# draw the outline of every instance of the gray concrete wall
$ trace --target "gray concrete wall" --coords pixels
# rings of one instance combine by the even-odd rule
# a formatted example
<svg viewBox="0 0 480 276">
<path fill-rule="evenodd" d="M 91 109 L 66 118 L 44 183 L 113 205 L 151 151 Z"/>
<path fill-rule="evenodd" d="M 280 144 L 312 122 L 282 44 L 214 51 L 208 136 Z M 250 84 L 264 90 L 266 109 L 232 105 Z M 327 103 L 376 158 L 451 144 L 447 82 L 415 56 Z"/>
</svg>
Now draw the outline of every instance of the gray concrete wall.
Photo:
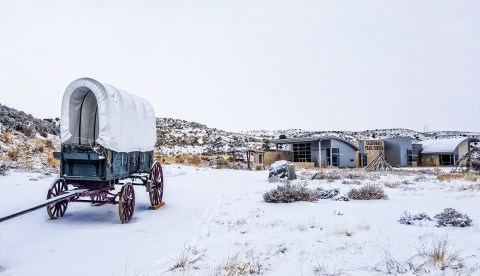
<svg viewBox="0 0 480 276">
<path fill-rule="evenodd" d="M 340 159 L 339 163 L 339 167 L 344 168 L 344 167 L 355 168 L 356 166 L 356 161 L 355 163 L 356 155 L 357 151 L 350 145 L 342 141 L 336 139 L 332 139 L 331 142 L 331 147 L 334 148 L 339 148 Z"/>
<path fill-rule="evenodd" d="M 408 166 L 408 159 L 407 150 L 412 150 L 412 139 L 409 137 L 394 137 L 392 138 L 388 138 L 384 140 L 385 148 L 385 156 L 387 161 L 393 166 Z"/>
</svg>

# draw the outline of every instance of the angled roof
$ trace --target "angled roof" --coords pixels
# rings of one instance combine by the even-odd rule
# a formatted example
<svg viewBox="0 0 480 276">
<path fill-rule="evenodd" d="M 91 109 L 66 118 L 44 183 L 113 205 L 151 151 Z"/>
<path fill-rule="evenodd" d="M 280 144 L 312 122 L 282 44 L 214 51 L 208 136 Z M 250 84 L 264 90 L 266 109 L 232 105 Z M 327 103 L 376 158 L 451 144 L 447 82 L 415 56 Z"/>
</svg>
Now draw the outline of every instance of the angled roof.
<svg viewBox="0 0 480 276">
<path fill-rule="evenodd" d="M 440 139 L 430 140 L 420 141 L 422 142 L 418 143 L 422 145 L 422 153 L 427 154 L 453 154 L 459 145 L 465 140 L 480 141 L 480 139 L 476 138 L 469 138 L 461 137 L 463 138 L 445 139 Z"/>
<path fill-rule="evenodd" d="M 358 150 L 358 147 L 354 144 L 349 141 L 333 136 L 319 136 L 317 137 L 309 137 L 297 138 L 279 139 L 271 140 L 272 143 L 277 144 L 291 144 L 298 143 L 317 142 L 326 140 L 330 140 L 334 139 L 342 142 L 349 145 L 356 150 Z"/>
</svg>

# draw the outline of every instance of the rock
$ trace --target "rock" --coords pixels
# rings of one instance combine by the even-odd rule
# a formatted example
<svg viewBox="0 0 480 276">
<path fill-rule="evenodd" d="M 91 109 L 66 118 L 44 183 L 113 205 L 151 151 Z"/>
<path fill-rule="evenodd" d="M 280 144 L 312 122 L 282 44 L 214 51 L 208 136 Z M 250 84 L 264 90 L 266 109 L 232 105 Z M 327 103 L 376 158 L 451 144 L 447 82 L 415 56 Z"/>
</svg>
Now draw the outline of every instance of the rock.
<svg viewBox="0 0 480 276">
<path fill-rule="evenodd" d="M 269 171 L 269 179 L 273 177 L 282 178 L 288 178 L 288 180 L 292 180 L 296 179 L 295 168 L 291 162 L 284 160 L 279 160 L 281 161 L 277 161 L 270 166 Z"/>
</svg>

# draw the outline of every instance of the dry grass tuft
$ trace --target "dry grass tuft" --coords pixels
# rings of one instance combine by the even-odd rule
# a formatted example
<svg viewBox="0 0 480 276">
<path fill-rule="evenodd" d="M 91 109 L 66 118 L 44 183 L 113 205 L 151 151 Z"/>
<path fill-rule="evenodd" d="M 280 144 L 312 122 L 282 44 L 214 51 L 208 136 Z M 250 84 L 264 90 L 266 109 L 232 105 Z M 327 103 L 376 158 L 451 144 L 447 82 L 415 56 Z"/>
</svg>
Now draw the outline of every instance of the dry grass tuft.
<svg viewBox="0 0 480 276">
<path fill-rule="evenodd" d="M 456 180 L 464 178 L 464 174 L 460 173 L 457 173 L 453 174 L 443 174 L 437 175 L 437 179 L 440 181 L 447 181 Z"/>
<path fill-rule="evenodd" d="M 459 257 L 459 253 L 456 251 L 452 251 L 449 247 L 447 238 L 442 240 L 435 240 L 425 249 L 419 254 L 427 257 L 426 263 L 430 263 L 441 270 L 445 270 L 447 268 L 455 269 L 459 269 L 463 267 L 462 259 Z M 419 268 L 423 267 L 423 263 Z"/>
<path fill-rule="evenodd" d="M 170 271 L 174 271 L 178 270 L 180 271 L 184 271 L 190 268 L 198 269 L 195 266 L 195 264 L 203 260 L 205 256 L 205 250 L 201 251 L 202 250 L 199 250 L 195 247 L 187 246 L 189 247 L 184 247 L 181 253 L 177 259 L 176 260 L 174 266 L 170 268 Z"/>
<path fill-rule="evenodd" d="M 9 132 L 5 132 L 0 135 L 0 139 L 3 143 L 8 144 L 11 142 L 11 136 Z"/>
<path fill-rule="evenodd" d="M 196 166 L 200 166 L 202 163 L 202 162 L 201 158 L 199 154 L 194 154 L 190 156 L 189 155 L 188 162 L 188 163 Z"/>
<path fill-rule="evenodd" d="M 155 158 L 155 160 L 162 164 L 165 163 L 165 158 L 161 155 L 156 155 Z"/>
<path fill-rule="evenodd" d="M 46 165 L 53 167 L 55 167 L 59 165 L 60 161 L 54 158 L 52 151 L 51 153 L 50 151 L 47 155 L 46 161 Z"/>
<path fill-rule="evenodd" d="M 267 270 L 269 266 L 268 262 L 269 256 L 264 257 L 262 254 L 256 256 L 253 251 L 249 251 L 243 256 L 239 256 L 239 254 L 235 254 L 234 256 L 230 257 L 221 265 L 215 271 L 214 275 L 226 275 L 230 276 L 243 275 L 261 275 Z"/>
<path fill-rule="evenodd" d="M 8 149 L 7 155 L 8 153 L 9 158 L 14 161 L 16 161 L 18 159 L 19 155 L 19 149 L 17 148 L 13 148 L 9 150 Z"/>
</svg>

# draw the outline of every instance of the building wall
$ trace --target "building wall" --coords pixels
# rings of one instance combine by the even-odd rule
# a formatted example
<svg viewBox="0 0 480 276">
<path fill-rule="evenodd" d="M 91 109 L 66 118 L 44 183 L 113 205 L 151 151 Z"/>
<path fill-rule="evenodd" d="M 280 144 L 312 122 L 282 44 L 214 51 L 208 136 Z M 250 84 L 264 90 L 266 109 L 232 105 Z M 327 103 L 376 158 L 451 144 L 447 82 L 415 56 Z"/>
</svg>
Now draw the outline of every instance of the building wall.
<svg viewBox="0 0 480 276">
<path fill-rule="evenodd" d="M 390 165 L 395 166 L 408 166 L 408 157 L 407 150 L 412 150 L 412 139 L 409 137 L 394 137 L 392 138 L 388 138 L 384 140 L 385 148 L 385 156 Z"/>
<path fill-rule="evenodd" d="M 331 147 L 334 148 L 339 148 L 340 159 L 339 166 L 339 167 L 344 168 L 344 167 L 355 168 L 356 166 L 357 150 L 355 149 L 350 145 L 342 141 L 336 139 L 332 139 L 331 142 Z"/>
<path fill-rule="evenodd" d="M 367 155 L 367 164 L 377 157 L 380 153 L 384 153 L 385 149 L 385 145 L 383 140 L 366 140 L 361 142 L 360 141 L 360 146 L 359 148 L 361 152 Z"/>
<path fill-rule="evenodd" d="M 440 166 L 440 164 L 439 155 L 435 154 L 422 154 L 421 157 L 421 162 L 422 166 L 431 167 L 436 167 Z"/>
<path fill-rule="evenodd" d="M 293 161 L 293 152 L 279 151 L 268 151 L 266 152 L 265 153 L 265 157 L 264 161 L 265 167 L 268 167 L 276 161 L 283 160 Z"/>
<path fill-rule="evenodd" d="M 460 143 L 455 152 L 455 159 L 458 160 L 469 152 L 470 148 L 470 141 L 471 140 L 467 139 Z"/>
<path fill-rule="evenodd" d="M 412 144 L 413 156 L 413 165 L 420 166 L 422 165 L 421 153 L 422 149 L 422 145 L 420 144 Z"/>
<path fill-rule="evenodd" d="M 312 162 L 294 162 L 293 165 L 297 168 L 309 169 L 313 169 L 315 166 L 316 165 Z"/>
</svg>

